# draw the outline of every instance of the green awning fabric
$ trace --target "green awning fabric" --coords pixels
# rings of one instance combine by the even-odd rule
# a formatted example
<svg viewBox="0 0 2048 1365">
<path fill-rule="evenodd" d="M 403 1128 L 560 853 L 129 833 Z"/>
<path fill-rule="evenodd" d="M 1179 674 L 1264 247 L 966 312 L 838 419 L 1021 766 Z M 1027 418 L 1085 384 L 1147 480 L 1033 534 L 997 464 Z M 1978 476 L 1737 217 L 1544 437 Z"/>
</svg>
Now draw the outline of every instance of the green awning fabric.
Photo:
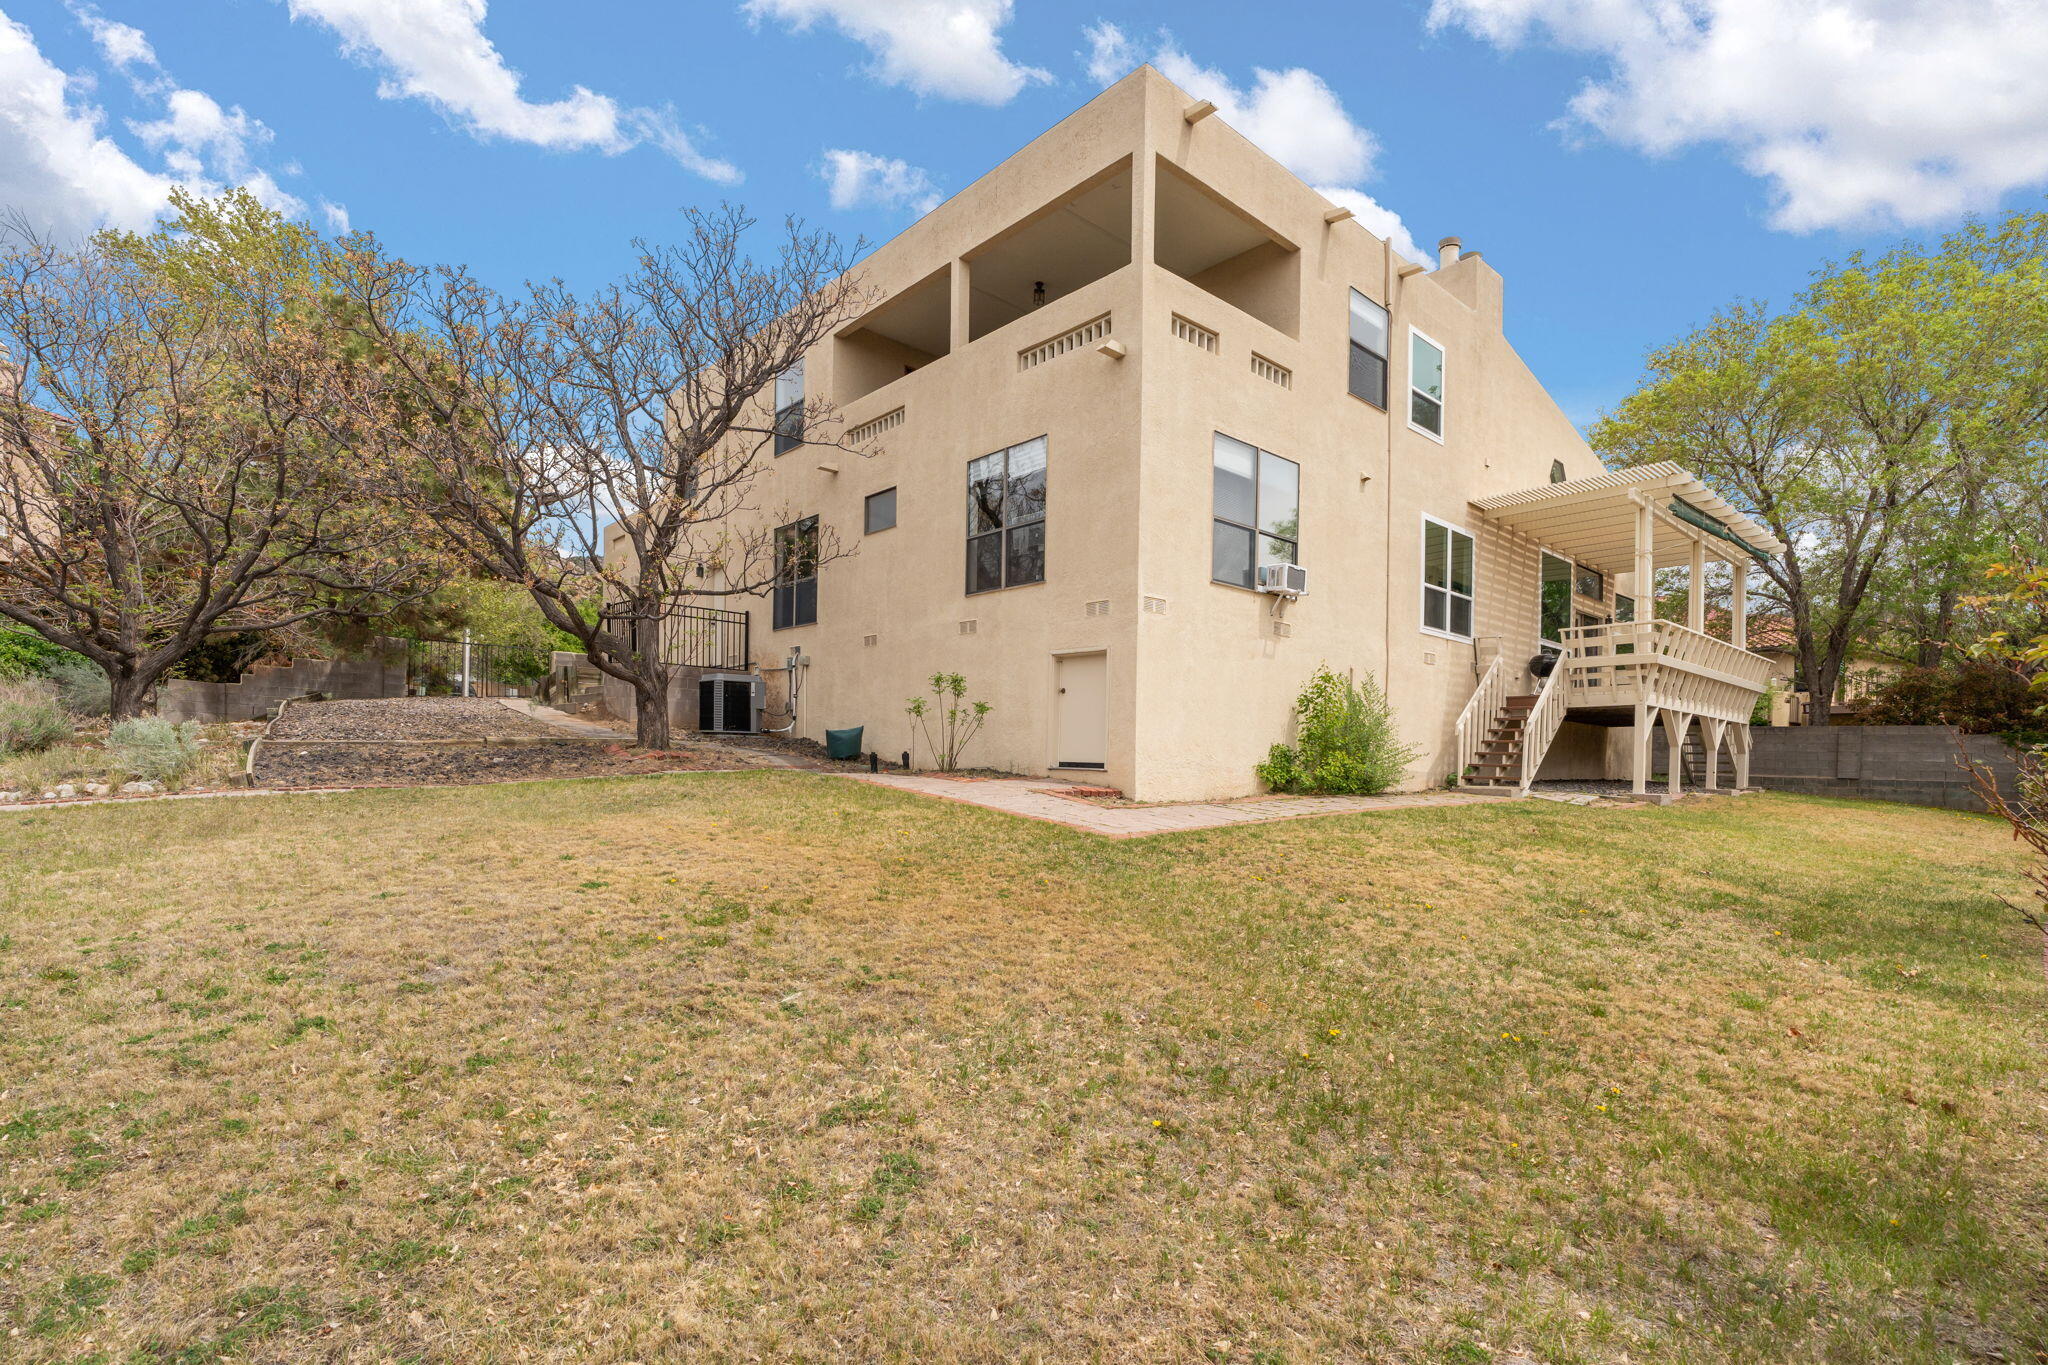
<svg viewBox="0 0 2048 1365">
<path fill-rule="evenodd" d="M 1729 530 L 1717 519 L 1681 499 L 1673 499 L 1669 509 L 1672 514 L 1680 519 L 1738 545 L 1742 545 L 1746 551 L 1761 558 L 1765 557 Z"/>
</svg>

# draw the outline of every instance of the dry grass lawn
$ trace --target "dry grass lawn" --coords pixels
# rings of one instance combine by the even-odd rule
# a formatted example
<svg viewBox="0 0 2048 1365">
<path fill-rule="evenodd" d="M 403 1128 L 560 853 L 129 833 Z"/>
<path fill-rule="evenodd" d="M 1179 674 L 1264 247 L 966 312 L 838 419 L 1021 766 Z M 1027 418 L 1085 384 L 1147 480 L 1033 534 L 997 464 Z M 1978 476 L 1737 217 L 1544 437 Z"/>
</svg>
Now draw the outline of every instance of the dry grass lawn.
<svg viewBox="0 0 2048 1365">
<path fill-rule="evenodd" d="M 823 776 L 756 773 L 73 809 L 0 818 L 0 1359 L 128 1362 L 287 1361 L 1424 1361 L 1931 1362 L 2048 1360 L 2048 1109 L 2040 945 L 1992 897 L 2016 888 L 2014 851 L 1988 821 L 1938 812 L 1776 797 L 1613 812 L 1534 802 L 1346 817 L 1119 843 Z"/>
</svg>

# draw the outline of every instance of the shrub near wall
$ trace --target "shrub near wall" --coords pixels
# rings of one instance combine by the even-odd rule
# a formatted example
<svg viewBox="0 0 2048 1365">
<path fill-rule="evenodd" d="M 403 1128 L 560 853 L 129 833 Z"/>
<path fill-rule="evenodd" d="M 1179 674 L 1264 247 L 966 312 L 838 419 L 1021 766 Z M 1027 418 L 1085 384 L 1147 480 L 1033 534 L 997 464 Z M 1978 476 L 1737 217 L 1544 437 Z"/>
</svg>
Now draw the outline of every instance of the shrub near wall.
<svg viewBox="0 0 2048 1365">
<path fill-rule="evenodd" d="M 1256 770 L 1258 778 L 1275 791 L 1320 794 L 1377 794 L 1399 782 L 1417 751 L 1399 743 L 1391 709 L 1373 674 L 1365 673 L 1357 683 L 1320 666 L 1296 700 L 1297 733 L 1295 745 L 1276 744 Z"/>
</svg>

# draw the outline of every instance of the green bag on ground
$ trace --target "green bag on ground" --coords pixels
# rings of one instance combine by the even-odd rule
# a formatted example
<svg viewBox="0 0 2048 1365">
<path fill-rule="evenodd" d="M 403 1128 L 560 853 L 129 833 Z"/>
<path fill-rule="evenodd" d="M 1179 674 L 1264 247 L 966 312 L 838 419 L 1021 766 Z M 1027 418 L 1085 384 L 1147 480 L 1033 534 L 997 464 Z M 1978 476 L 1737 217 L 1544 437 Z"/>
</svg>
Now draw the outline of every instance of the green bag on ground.
<svg viewBox="0 0 2048 1365">
<path fill-rule="evenodd" d="M 825 732 L 827 755 L 830 759 L 840 760 L 855 759 L 861 756 L 864 727 L 854 727 L 847 729 L 829 729 Z"/>
</svg>

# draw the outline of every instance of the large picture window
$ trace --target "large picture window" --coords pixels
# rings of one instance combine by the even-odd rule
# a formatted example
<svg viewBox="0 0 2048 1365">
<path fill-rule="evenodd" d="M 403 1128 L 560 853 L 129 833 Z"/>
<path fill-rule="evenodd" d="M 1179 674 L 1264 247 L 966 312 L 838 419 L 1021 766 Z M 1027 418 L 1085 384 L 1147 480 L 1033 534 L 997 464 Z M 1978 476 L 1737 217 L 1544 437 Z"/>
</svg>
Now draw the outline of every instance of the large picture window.
<svg viewBox="0 0 2048 1365">
<path fill-rule="evenodd" d="M 774 419 L 774 454 L 779 456 L 803 445 L 805 381 L 803 361 L 799 361 L 777 378 L 774 387 L 775 414 Z"/>
<path fill-rule="evenodd" d="M 773 591 L 773 629 L 780 629 L 816 623 L 819 520 L 813 516 L 779 527 L 775 534 L 775 585 Z"/>
<path fill-rule="evenodd" d="M 1213 442 L 1213 484 L 1212 577 L 1215 581 L 1248 588 L 1255 587 L 1257 568 L 1275 564 L 1300 563 L 1299 538 L 1300 473 L 1297 463 L 1217 432 Z"/>
<path fill-rule="evenodd" d="M 1383 409 L 1387 406 L 1387 383 L 1390 330 L 1388 311 L 1354 288 L 1350 293 L 1349 354 L 1349 393 Z"/>
<path fill-rule="evenodd" d="M 1423 525 L 1423 576 L 1422 621 L 1423 630 L 1468 641 L 1473 635 L 1475 584 L 1474 542 L 1470 535 L 1445 523 L 1425 518 Z"/>
<path fill-rule="evenodd" d="M 966 590 L 969 594 L 1045 581 L 1045 525 L 1047 509 L 1047 451 L 1045 438 L 1040 437 L 971 461 L 968 470 L 968 509 Z"/>
<path fill-rule="evenodd" d="M 1440 439 L 1444 430 L 1444 350 L 1422 333 L 1411 328 L 1410 389 L 1410 425 Z"/>
</svg>

